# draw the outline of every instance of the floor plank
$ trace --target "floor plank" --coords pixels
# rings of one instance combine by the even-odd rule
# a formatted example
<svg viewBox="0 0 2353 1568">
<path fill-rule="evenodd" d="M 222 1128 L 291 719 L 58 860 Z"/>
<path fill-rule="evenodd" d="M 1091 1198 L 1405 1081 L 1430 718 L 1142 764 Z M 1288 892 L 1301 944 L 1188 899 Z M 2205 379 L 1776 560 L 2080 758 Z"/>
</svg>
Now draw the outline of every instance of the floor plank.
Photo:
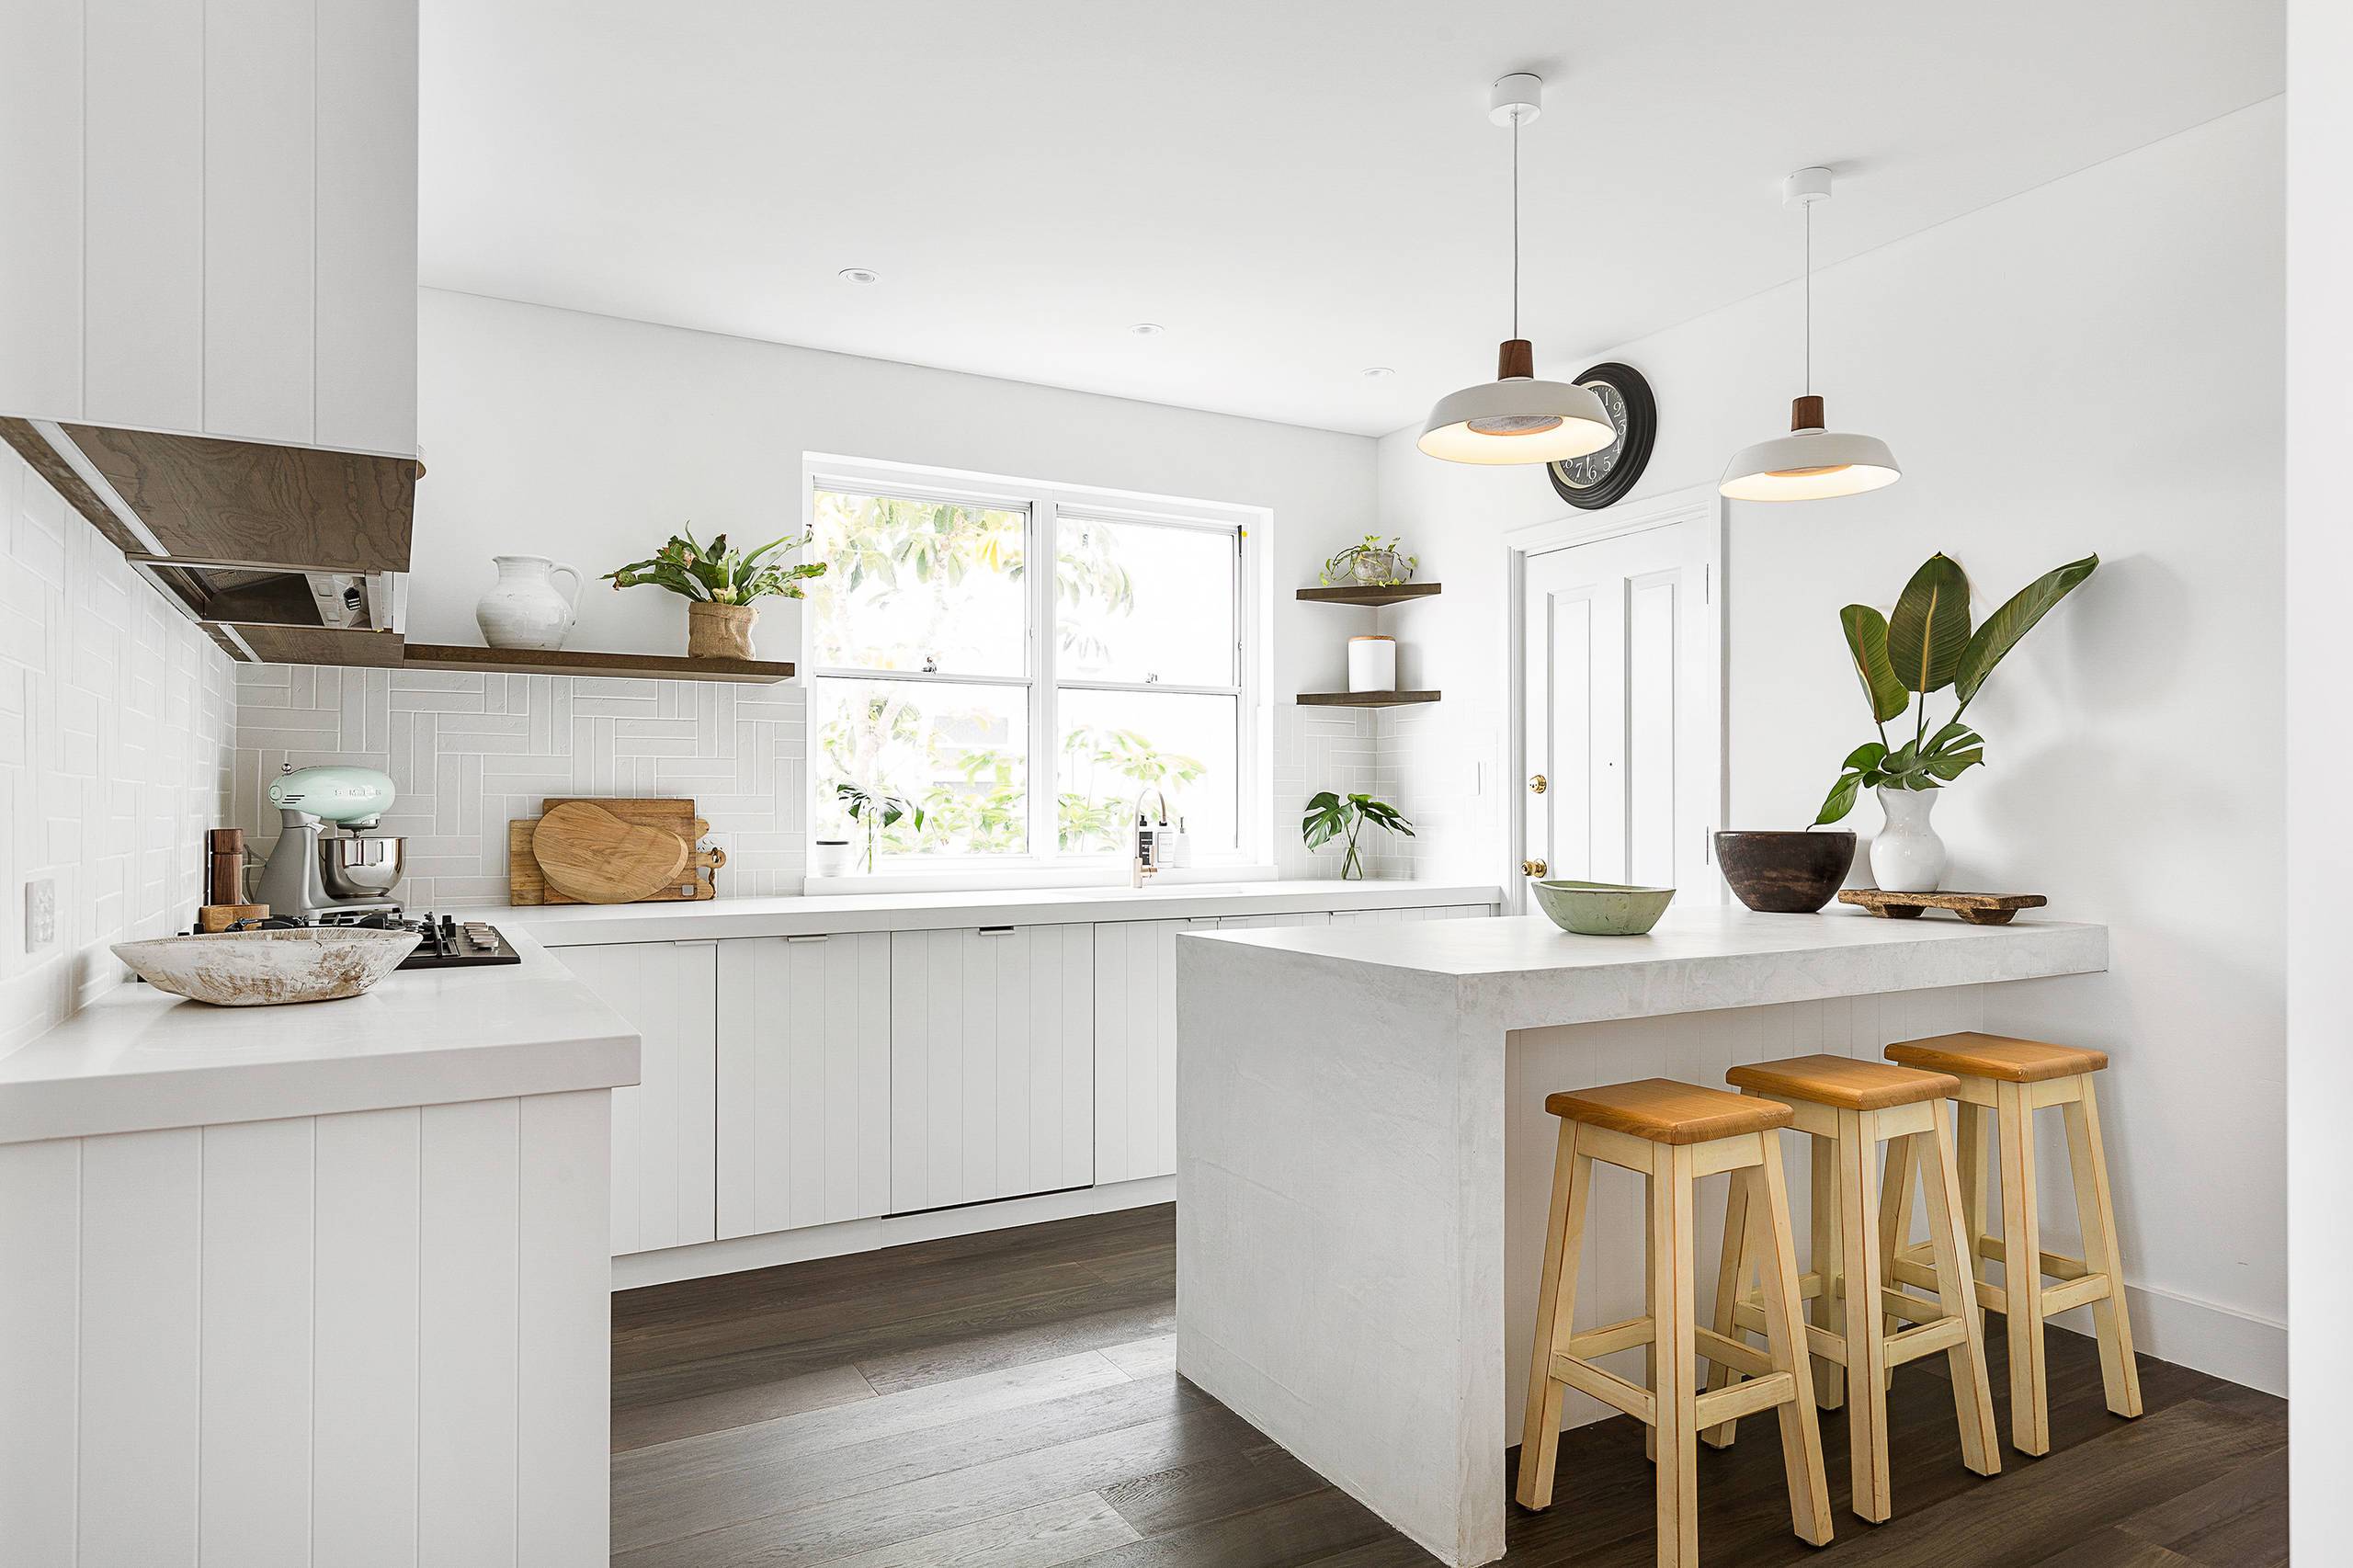
<svg viewBox="0 0 2353 1568">
<path fill-rule="evenodd" d="M 831 1568 L 935 1568 L 945 1563 L 959 1568 L 1053 1568 L 1138 1539 L 1134 1530 L 1100 1494 L 1087 1494 L 1078 1497 L 1055 1500 L 954 1528 L 833 1560 Z"/>
</svg>

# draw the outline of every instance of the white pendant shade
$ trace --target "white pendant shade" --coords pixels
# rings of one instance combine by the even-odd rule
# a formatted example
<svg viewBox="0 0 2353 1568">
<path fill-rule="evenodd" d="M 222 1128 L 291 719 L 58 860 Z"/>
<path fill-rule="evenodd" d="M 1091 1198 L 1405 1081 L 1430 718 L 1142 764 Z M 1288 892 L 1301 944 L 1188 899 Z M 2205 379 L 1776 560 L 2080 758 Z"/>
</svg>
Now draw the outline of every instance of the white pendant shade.
<svg viewBox="0 0 2353 1568">
<path fill-rule="evenodd" d="M 1902 473 L 1887 444 L 1875 437 L 1822 429 L 1816 425 L 1795 428 L 1790 434 L 1750 446 L 1733 455 L 1719 488 L 1727 498 L 1753 501 L 1792 501 L 1831 498 L 1872 491 L 1894 483 Z M 1813 417 L 1820 419 L 1820 399 L 1802 399 L 1799 407 L 1813 403 Z"/>
<path fill-rule="evenodd" d="M 1579 385 L 1533 379 L 1531 348 L 1525 340 L 1513 339 L 1501 346 L 1498 380 L 1449 392 L 1435 405 L 1417 444 L 1425 454 L 1448 460 L 1486 465 L 1546 463 L 1590 454 L 1609 446 L 1618 435 L 1598 395 Z"/>
</svg>

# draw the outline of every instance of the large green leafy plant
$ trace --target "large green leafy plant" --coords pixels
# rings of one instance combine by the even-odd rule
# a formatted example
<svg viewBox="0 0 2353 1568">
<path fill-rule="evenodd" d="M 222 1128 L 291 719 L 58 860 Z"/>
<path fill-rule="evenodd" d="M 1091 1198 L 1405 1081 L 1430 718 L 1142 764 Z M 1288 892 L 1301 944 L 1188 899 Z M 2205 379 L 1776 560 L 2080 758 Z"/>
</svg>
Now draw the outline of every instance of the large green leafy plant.
<svg viewBox="0 0 2353 1568">
<path fill-rule="evenodd" d="M 1816 825 L 1837 822 L 1850 812 L 1861 789 L 1884 787 L 1911 790 L 1937 790 L 1984 760 L 1984 739 L 1963 718 L 1994 668 L 2046 613 L 2097 569 L 2096 554 L 2053 570 L 2025 587 L 1973 631 L 1970 620 L 1970 584 L 1959 564 L 1938 552 L 1914 574 L 1888 618 L 1868 605 L 1847 605 L 1839 613 L 1842 629 L 1880 736 L 1850 752 L 1816 819 Z M 1952 713 L 1932 734 L 1928 727 L 1928 696 L 1949 687 L 1957 702 Z M 1891 743 L 1887 725 L 1902 717 L 1917 697 L 1915 735 L 1898 745 Z"/>
<path fill-rule="evenodd" d="M 1367 823 L 1406 836 L 1415 835 L 1410 823 L 1392 806 L 1362 792 L 1343 796 L 1328 790 L 1316 793 L 1308 802 L 1302 820 L 1302 839 L 1309 849 L 1315 849 L 1336 837 L 1346 837 L 1342 877 L 1347 881 L 1361 878 L 1363 870 L 1358 838 Z"/>
<path fill-rule="evenodd" d="M 604 575 L 620 589 L 649 583 L 692 600 L 742 607 L 764 597 L 802 597 L 801 581 L 823 575 L 828 569 L 824 562 L 783 565 L 780 554 L 770 560 L 772 552 L 797 551 L 811 542 L 813 529 L 797 538 L 784 536 L 748 552 L 729 548 L 726 534 L 716 535 L 707 547 L 695 540 L 689 525 L 648 559 L 625 565 Z"/>
</svg>

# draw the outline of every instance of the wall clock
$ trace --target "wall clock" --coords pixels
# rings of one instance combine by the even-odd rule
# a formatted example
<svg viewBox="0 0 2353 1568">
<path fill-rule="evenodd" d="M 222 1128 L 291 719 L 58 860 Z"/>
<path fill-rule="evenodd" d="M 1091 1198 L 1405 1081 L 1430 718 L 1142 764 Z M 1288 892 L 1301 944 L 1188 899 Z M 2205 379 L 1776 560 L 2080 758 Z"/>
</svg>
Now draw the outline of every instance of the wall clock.
<svg viewBox="0 0 2353 1568">
<path fill-rule="evenodd" d="M 1654 398 L 1646 379 L 1634 368 L 1616 361 L 1595 365 L 1573 380 L 1598 395 L 1618 432 L 1617 441 L 1600 450 L 1583 457 L 1548 463 L 1545 470 L 1557 494 L 1581 509 L 1603 509 L 1624 496 L 1639 480 L 1652 453 L 1657 422 Z"/>
</svg>

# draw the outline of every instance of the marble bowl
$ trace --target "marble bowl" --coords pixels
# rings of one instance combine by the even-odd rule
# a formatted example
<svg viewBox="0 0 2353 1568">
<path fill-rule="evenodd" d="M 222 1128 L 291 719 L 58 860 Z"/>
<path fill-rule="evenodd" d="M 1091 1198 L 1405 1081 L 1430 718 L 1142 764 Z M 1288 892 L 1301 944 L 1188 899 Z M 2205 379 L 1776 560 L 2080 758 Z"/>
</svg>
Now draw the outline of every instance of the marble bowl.
<svg viewBox="0 0 2353 1568">
<path fill-rule="evenodd" d="M 222 1006 L 266 1006 L 338 999 L 359 995 L 393 971 L 421 940 L 416 932 L 336 927 L 312 927 L 188 935 L 114 944 L 110 950 L 149 984 L 167 993 Z"/>
<path fill-rule="evenodd" d="M 1587 936 L 1635 936 L 1648 933 L 1661 917 L 1675 895 L 1675 890 L 1564 880 L 1533 881 L 1533 893 L 1543 914 L 1564 931 Z"/>
</svg>

